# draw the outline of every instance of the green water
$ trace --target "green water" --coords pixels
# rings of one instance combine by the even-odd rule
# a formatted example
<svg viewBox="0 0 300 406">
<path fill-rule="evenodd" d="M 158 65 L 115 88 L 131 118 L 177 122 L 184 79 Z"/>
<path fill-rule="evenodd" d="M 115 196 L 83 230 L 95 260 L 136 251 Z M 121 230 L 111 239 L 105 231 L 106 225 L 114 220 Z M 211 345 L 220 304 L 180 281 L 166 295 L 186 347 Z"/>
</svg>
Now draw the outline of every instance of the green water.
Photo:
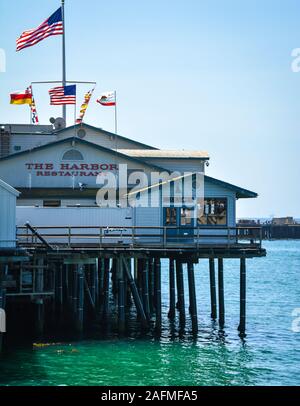
<svg viewBox="0 0 300 406">
<path fill-rule="evenodd" d="M 194 340 L 190 332 L 189 321 L 184 334 L 179 334 L 177 324 L 171 328 L 167 319 L 168 301 L 167 283 L 163 283 L 163 332 L 160 340 L 150 336 L 139 339 L 133 326 L 130 338 L 122 339 L 112 336 L 106 339 L 89 339 L 52 345 L 45 347 L 26 346 L 5 352 L 0 359 L 0 385 L 7 385 L 300 385 L 300 334 L 292 331 L 292 310 L 300 307 L 300 241 L 277 241 L 264 243 L 268 251 L 267 258 L 247 260 L 248 301 L 247 306 L 247 338 L 243 341 L 236 335 L 239 315 L 239 264 L 237 260 L 225 260 L 226 325 L 223 333 L 210 319 L 208 264 L 206 260 L 202 260 L 197 267 L 196 275 L 199 323 L 200 328 L 198 338 Z M 163 269 L 163 278 L 167 281 L 167 268 L 165 263 Z"/>
</svg>

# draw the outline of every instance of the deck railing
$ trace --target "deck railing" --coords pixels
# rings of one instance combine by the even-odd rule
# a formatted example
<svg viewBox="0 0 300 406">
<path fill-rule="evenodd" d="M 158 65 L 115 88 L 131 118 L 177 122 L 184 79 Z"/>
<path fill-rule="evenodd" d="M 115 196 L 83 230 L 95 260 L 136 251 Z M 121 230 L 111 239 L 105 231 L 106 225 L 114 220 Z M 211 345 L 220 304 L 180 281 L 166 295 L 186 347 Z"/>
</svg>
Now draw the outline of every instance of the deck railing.
<svg viewBox="0 0 300 406">
<path fill-rule="evenodd" d="M 262 231 L 261 227 L 230 227 L 214 226 L 208 227 L 202 226 L 196 227 L 184 226 L 180 227 L 174 226 L 109 226 L 33 226 L 26 226 L 17 227 L 17 239 L 19 245 L 32 246 L 44 246 L 48 248 L 52 246 L 62 245 L 71 248 L 74 246 L 87 246 L 87 245 L 100 247 L 107 246 L 128 245 L 134 247 L 144 247 L 158 245 L 164 247 L 169 247 L 173 246 L 184 247 L 190 246 L 197 247 L 206 246 L 211 244 L 223 246 L 230 246 L 238 244 L 250 244 L 260 248 L 262 243 Z"/>
</svg>

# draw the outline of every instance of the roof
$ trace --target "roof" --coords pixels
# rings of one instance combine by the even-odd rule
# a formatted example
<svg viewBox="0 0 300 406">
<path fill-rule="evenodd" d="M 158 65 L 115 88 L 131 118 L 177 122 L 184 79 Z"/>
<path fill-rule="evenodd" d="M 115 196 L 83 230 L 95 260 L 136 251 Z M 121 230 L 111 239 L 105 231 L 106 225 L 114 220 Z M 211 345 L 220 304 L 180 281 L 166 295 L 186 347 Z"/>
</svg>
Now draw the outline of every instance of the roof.
<svg viewBox="0 0 300 406">
<path fill-rule="evenodd" d="M 54 131 L 55 135 L 63 132 L 66 131 L 71 128 L 71 129 L 85 127 L 101 132 L 109 136 L 117 137 L 118 138 L 135 144 L 147 149 L 157 149 L 157 148 L 131 139 L 102 129 L 91 125 L 89 124 L 84 123 L 75 125 L 73 125 L 60 130 Z"/>
<path fill-rule="evenodd" d="M 97 149 L 108 153 L 117 155 L 118 156 L 138 163 L 154 169 L 160 171 L 166 171 L 166 169 L 153 164 L 148 163 L 141 159 L 120 153 L 119 151 L 115 151 L 110 149 L 80 138 L 76 137 L 71 137 L 67 138 L 64 138 L 60 140 L 52 142 L 47 143 L 36 147 L 11 154 L 4 157 L 0 158 L 0 162 L 11 159 L 30 153 L 42 150 L 58 145 L 74 141 L 77 143 L 90 146 L 95 149 Z"/>
<path fill-rule="evenodd" d="M 160 150 L 142 149 L 119 149 L 118 151 L 132 157 L 149 158 L 173 158 L 186 159 L 190 158 L 207 160 L 210 157 L 206 151 L 180 150 L 164 150 L 158 149 Z"/>
<path fill-rule="evenodd" d="M 1 188 L 18 197 L 20 194 L 20 192 L 15 189 L 11 186 L 2 180 L 0 178 L 0 188 Z"/>
<path fill-rule="evenodd" d="M 254 198 L 258 197 L 258 193 L 240 187 L 227 182 L 216 179 L 209 176 L 205 175 L 205 180 L 206 180 L 217 185 L 231 190 L 235 192 L 238 199 L 241 198 Z"/>
<path fill-rule="evenodd" d="M 218 186 L 231 190 L 236 193 L 236 197 L 237 199 L 242 198 L 255 198 L 259 195 L 256 193 L 229 183 L 204 175 L 204 183 L 208 181 Z M 169 183 L 170 179 L 166 180 L 168 181 L 161 181 L 157 183 L 140 189 L 136 189 L 128 194 L 129 195 L 136 194 L 148 190 L 159 187 L 165 183 Z M 189 177 L 193 175 L 193 173 L 188 173 L 190 174 L 185 174 L 172 179 L 173 181 L 176 180 L 183 178 Z"/>
</svg>

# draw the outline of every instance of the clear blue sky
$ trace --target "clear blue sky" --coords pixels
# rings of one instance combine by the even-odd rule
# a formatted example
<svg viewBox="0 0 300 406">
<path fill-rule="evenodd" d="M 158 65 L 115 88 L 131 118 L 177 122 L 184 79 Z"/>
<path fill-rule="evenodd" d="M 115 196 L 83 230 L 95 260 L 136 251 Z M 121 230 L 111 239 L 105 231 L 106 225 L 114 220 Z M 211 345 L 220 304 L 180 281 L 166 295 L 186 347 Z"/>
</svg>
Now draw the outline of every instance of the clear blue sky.
<svg viewBox="0 0 300 406">
<path fill-rule="evenodd" d="M 119 105 L 119 133 L 126 136 L 163 148 L 176 149 L 202 149 L 210 152 L 211 160 L 207 174 L 231 182 L 259 193 L 259 199 L 238 201 L 238 216 L 292 215 L 300 217 L 299 157 L 300 145 L 300 75 L 291 71 L 292 49 L 300 47 L 300 0 L 184 0 L 154 0 L 147 2 L 136 0 L 115 0 L 111 1 L 93 0 L 66 0 L 67 60 L 68 80 L 97 80 L 97 95 L 106 90 L 117 90 Z M 26 88 L 31 81 L 61 79 L 61 37 L 52 37 L 29 49 L 15 53 L 15 41 L 24 29 L 34 28 L 60 6 L 60 0 L 0 2 L 0 20 L 1 28 L 0 47 L 6 51 L 7 71 L 0 74 L 0 122 L 29 122 L 28 106 L 9 106 L 9 92 Z M 102 107 L 93 101 L 86 117 L 86 122 L 113 131 L 113 109 Z M 60 116 L 60 110 L 49 106 L 46 86 L 36 89 L 37 108 L 42 123 L 47 123 L 50 116 Z M 80 88 L 78 103 L 80 102 L 86 88 Z M 74 114 L 70 109 L 69 121 Z"/>
</svg>

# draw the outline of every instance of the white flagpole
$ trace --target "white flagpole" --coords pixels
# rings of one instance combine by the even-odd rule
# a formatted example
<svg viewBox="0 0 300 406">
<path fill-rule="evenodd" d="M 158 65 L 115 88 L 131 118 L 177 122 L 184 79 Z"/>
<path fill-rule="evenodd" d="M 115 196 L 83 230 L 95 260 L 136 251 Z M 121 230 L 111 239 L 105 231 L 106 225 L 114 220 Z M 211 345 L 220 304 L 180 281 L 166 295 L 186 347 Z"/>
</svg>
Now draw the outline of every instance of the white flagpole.
<svg viewBox="0 0 300 406">
<path fill-rule="evenodd" d="M 115 98 L 115 134 L 117 134 L 118 127 L 117 126 L 117 93 L 115 90 L 114 94 Z"/>
<path fill-rule="evenodd" d="M 62 42 L 62 86 L 66 86 L 66 58 L 65 39 L 65 10 L 64 6 L 65 4 L 65 0 L 61 0 L 62 16 L 63 29 Z M 62 108 L 62 115 L 65 121 L 66 119 L 66 105 L 63 105 Z"/>
</svg>

